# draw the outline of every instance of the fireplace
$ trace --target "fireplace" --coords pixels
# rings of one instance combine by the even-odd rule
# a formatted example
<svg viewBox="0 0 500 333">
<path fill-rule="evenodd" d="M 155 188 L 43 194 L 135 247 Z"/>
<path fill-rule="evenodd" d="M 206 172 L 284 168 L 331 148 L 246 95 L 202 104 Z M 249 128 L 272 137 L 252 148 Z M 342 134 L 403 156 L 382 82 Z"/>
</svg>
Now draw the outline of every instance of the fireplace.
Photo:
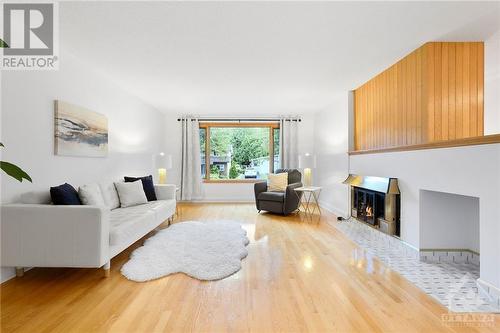
<svg viewBox="0 0 500 333">
<path fill-rule="evenodd" d="M 400 237 L 400 193 L 397 179 L 354 175 L 351 175 L 343 182 L 351 186 L 351 215 L 358 220 L 377 228 L 381 231 L 388 234 Z"/>
</svg>

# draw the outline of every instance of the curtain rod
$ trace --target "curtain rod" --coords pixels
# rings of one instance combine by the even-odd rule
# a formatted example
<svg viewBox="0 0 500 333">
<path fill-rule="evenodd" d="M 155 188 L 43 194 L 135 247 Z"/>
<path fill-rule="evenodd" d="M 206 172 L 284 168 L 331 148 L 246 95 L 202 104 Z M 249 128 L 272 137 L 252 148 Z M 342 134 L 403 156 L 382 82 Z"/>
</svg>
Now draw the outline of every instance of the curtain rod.
<svg viewBox="0 0 500 333">
<path fill-rule="evenodd" d="M 278 118 L 225 118 L 195 118 L 190 120 L 193 121 L 197 120 L 201 122 L 278 122 L 281 120 Z M 285 121 L 290 121 L 301 122 L 301 118 L 293 119 L 289 118 L 291 119 L 285 119 Z M 183 121 L 187 119 L 178 118 L 177 121 Z"/>
</svg>

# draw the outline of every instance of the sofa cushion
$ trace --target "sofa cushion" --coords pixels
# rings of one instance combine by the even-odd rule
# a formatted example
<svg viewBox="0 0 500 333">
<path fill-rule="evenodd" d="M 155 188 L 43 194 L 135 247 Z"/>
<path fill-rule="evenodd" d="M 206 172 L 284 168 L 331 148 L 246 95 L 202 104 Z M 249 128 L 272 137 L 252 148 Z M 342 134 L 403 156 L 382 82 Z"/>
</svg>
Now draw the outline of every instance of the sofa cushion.
<svg viewBox="0 0 500 333">
<path fill-rule="evenodd" d="M 120 207 L 120 203 L 117 191 L 113 182 L 103 182 L 99 184 L 104 200 L 105 205 L 110 209 L 115 209 L 119 207 Z"/>
<path fill-rule="evenodd" d="M 141 205 L 124 208 L 119 208 L 111 211 L 110 216 L 110 245 L 112 246 L 133 240 L 136 240 L 156 227 L 175 213 L 176 200 L 158 200 Z"/>
<path fill-rule="evenodd" d="M 267 192 L 263 192 L 258 195 L 258 200 L 271 201 L 279 202 L 283 202 L 285 193 L 283 192 L 276 192 L 271 191 Z"/>
<path fill-rule="evenodd" d="M 50 193 L 52 201 L 55 205 L 80 205 L 82 204 L 79 197 L 77 192 L 74 187 L 67 183 L 50 188 Z"/>
<path fill-rule="evenodd" d="M 155 213 L 143 205 L 126 208 L 119 208 L 111 211 L 110 216 L 110 227 L 109 236 L 110 246 L 119 244 L 128 243 L 132 240 L 137 240 L 143 235 L 152 230 L 157 225 L 156 222 Z"/>
<path fill-rule="evenodd" d="M 149 202 L 145 205 L 149 208 L 148 209 L 154 212 L 156 220 L 158 223 L 162 223 L 170 217 L 175 213 L 176 204 L 176 200 L 158 200 L 156 201 Z"/>
<path fill-rule="evenodd" d="M 95 184 L 90 184 L 84 185 L 79 187 L 78 194 L 83 204 L 85 205 L 106 206 L 104 200 L 101 189 L 100 189 L 99 185 L 94 183 Z"/>
<path fill-rule="evenodd" d="M 152 175 L 148 175 L 150 176 L 138 177 L 129 177 L 125 176 L 124 178 L 125 182 L 134 182 L 140 180 L 142 184 L 144 191 L 148 201 L 153 201 L 157 200 Z"/>
</svg>

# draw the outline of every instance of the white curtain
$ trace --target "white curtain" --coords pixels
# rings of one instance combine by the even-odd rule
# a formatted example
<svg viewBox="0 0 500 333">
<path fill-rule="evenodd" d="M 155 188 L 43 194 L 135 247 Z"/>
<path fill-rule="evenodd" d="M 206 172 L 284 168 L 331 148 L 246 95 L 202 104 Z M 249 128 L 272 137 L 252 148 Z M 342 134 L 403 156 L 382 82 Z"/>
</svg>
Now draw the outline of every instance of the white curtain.
<svg viewBox="0 0 500 333">
<path fill-rule="evenodd" d="M 300 122 L 299 123 L 300 118 L 294 117 L 284 117 L 280 119 L 280 156 L 281 168 L 288 168 L 292 169 L 298 167 L 298 142 L 299 129 L 298 129 Z"/>
<path fill-rule="evenodd" d="M 182 128 L 182 161 L 181 184 L 181 200 L 188 200 L 199 199 L 201 195 L 201 166 L 200 147 L 199 122 L 197 118 L 187 116 L 181 118 Z"/>
</svg>

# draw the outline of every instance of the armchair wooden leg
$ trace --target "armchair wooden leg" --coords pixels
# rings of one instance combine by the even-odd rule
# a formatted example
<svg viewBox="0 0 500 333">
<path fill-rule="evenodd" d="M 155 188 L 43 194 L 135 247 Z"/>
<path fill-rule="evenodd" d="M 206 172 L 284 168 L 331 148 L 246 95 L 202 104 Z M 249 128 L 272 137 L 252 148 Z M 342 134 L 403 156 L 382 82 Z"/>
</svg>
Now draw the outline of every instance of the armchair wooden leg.
<svg viewBox="0 0 500 333">
<path fill-rule="evenodd" d="M 105 279 L 106 277 L 107 279 L 110 275 L 110 261 L 109 261 L 102 267 L 103 269 Z"/>
<path fill-rule="evenodd" d="M 24 268 L 22 267 L 16 267 L 16 277 L 23 277 L 24 275 Z"/>
</svg>

